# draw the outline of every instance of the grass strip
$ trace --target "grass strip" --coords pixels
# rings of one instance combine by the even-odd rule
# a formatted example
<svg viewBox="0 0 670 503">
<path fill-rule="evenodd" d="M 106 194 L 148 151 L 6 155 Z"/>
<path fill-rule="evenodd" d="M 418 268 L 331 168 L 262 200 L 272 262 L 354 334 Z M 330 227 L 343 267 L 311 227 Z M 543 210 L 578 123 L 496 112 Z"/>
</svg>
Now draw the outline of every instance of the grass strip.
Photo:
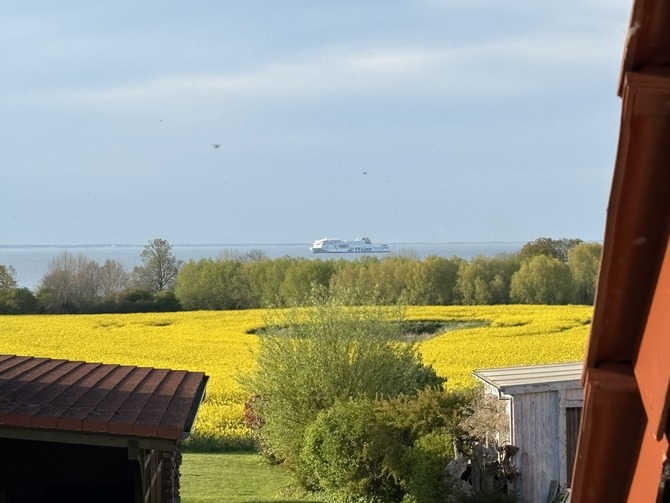
<svg viewBox="0 0 670 503">
<path fill-rule="evenodd" d="M 283 467 L 270 465 L 259 454 L 243 453 L 196 453 L 186 452 L 181 467 L 181 494 L 183 503 L 297 503 L 309 500 L 290 497 L 286 495 L 292 481 L 291 477 Z"/>
</svg>

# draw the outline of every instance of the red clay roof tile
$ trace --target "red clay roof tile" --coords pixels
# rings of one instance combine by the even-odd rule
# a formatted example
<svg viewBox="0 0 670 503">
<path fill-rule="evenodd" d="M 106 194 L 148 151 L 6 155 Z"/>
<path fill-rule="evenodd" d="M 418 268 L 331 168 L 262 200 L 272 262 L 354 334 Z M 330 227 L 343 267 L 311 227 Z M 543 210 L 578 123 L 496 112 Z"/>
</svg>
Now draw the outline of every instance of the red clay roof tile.
<svg viewBox="0 0 670 503">
<path fill-rule="evenodd" d="M 28 428 L 95 433 L 179 440 L 185 431 L 189 430 L 204 393 L 207 377 L 204 373 L 173 370 L 6 355 L 0 355 L 0 426 L 14 426 Z"/>
</svg>

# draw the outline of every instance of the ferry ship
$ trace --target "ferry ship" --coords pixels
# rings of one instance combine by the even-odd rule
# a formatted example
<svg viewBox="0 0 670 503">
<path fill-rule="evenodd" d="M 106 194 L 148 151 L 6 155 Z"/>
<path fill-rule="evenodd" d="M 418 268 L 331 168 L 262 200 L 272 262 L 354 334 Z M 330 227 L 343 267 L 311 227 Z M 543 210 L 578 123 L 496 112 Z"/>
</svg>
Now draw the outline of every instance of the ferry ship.
<svg viewBox="0 0 670 503">
<path fill-rule="evenodd" d="M 349 240 L 343 240 L 335 238 L 325 238 L 314 241 L 310 249 L 314 253 L 383 253 L 391 251 L 388 244 L 373 244 L 370 239 L 366 237 Z"/>
</svg>

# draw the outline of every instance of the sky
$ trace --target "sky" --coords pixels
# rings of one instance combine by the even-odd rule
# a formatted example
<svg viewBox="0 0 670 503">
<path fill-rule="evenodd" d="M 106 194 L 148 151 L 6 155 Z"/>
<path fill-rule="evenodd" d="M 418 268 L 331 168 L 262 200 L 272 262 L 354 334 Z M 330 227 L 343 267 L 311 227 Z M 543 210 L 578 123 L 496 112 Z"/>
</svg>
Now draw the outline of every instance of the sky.
<svg viewBox="0 0 670 503">
<path fill-rule="evenodd" d="M 307 243 L 326 236 L 346 239 L 365 235 L 376 241 L 396 243 L 525 242 L 541 237 L 602 240 L 618 139 L 621 104 L 617 89 L 632 1 L 372 0 L 311 1 L 219 0 L 117 0 L 113 2 L 25 0 L 0 4 L 0 245 L 49 244 L 144 244 L 157 237 L 175 244 Z"/>
</svg>

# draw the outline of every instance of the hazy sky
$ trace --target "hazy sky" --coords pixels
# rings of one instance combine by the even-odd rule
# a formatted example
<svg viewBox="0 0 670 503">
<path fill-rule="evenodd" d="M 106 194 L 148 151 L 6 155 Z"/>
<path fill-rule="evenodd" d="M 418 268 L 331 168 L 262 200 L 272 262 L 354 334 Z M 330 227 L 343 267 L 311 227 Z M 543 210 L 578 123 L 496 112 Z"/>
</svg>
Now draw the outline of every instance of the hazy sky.
<svg viewBox="0 0 670 503">
<path fill-rule="evenodd" d="M 0 5 L 0 244 L 44 244 L 145 243 L 156 236 L 177 243 L 302 243 L 326 236 L 352 238 L 361 235 L 388 242 L 529 241 L 541 236 L 602 240 L 617 143 L 621 102 L 616 93 L 631 2 L 622 0 L 542 1 L 459 0 L 277 1 L 38 1 L 24 0 Z"/>
</svg>

